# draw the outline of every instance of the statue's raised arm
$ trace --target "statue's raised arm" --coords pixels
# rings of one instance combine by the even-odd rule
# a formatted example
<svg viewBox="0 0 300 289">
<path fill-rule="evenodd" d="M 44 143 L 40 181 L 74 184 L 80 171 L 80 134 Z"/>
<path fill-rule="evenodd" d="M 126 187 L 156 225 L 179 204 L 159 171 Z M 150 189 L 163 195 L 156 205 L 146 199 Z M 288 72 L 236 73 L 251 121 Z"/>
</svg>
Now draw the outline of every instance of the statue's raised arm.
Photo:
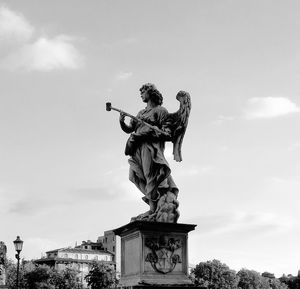
<svg viewBox="0 0 300 289">
<path fill-rule="evenodd" d="M 132 220 L 140 220 L 176 223 L 179 217 L 177 196 L 179 191 L 171 175 L 171 170 L 164 156 L 165 141 L 173 141 L 173 151 L 175 161 L 182 161 L 181 149 L 183 138 L 187 127 L 191 104 L 190 97 L 187 92 L 180 91 L 176 97 L 180 103 L 180 107 L 178 111 L 174 113 L 168 113 L 167 109 L 162 106 L 163 99 L 162 95 L 153 84 L 147 83 L 140 88 L 140 95 L 143 102 L 146 103 L 146 107 L 139 112 L 137 116 L 133 116 L 123 111 L 113 108 L 108 102 L 106 109 L 120 111 L 120 125 L 123 131 L 130 135 L 125 148 L 125 155 L 130 156 L 129 161 L 129 178 L 144 195 L 143 200 L 150 206 L 147 212 L 132 218 Z M 125 120 L 126 116 L 131 118 L 130 124 L 126 124 Z"/>
</svg>

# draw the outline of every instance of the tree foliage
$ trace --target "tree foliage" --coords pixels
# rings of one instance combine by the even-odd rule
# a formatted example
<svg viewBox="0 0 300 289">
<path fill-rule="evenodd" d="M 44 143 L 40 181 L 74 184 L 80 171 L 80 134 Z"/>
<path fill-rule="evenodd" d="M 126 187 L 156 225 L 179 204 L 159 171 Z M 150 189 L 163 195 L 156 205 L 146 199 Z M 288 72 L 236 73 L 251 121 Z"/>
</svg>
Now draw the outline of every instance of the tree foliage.
<svg viewBox="0 0 300 289">
<path fill-rule="evenodd" d="M 77 289 L 82 288 L 82 285 L 79 281 L 78 276 L 77 278 L 78 271 L 75 270 L 70 268 L 65 268 L 64 270 L 60 271 L 53 269 L 50 271 L 49 282 L 56 289 L 68 289 L 75 288 Z"/>
<path fill-rule="evenodd" d="M 69 268 L 64 269 L 59 271 L 55 269 L 45 265 L 37 265 L 32 262 L 23 260 L 20 265 L 19 276 L 19 288 L 22 289 L 79 289 L 83 288 L 77 277 L 77 271 Z M 16 289 L 16 279 L 17 273 L 16 264 L 11 261 L 8 261 L 7 272 L 7 284 L 9 289 Z"/>
<path fill-rule="evenodd" d="M 195 285 L 203 288 L 212 289 L 300 289 L 300 274 L 296 277 L 291 275 L 285 276 L 285 275 L 278 279 L 271 273 L 265 272 L 261 275 L 256 271 L 245 269 L 241 269 L 237 274 L 226 265 L 217 260 L 201 262 L 193 269 L 191 275 Z M 36 265 L 34 262 L 22 260 L 19 269 L 19 289 L 82 289 L 83 287 L 77 277 L 78 271 L 68 268 L 63 270 L 59 270 L 43 265 Z M 112 267 L 98 262 L 94 262 L 91 267 L 89 274 L 85 278 L 90 289 L 101 289 L 116 288 L 117 283 L 115 271 Z M 9 259 L 6 264 L 7 276 L 7 284 L 9 289 L 16 289 L 16 278 L 17 272 L 16 264 Z"/>
<path fill-rule="evenodd" d="M 273 289 L 289 289 L 289 287 L 285 284 L 280 281 L 281 280 L 276 279 L 272 279 L 271 281 L 270 279 L 270 288 Z M 298 288 L 300 289 L 300 287 Z"/>
<path fill-rule="evenodd" d="M 90 286 L 91 289 L 100 289 L 115 288 L 117 284 L 116 276 L 115 271 L 112 267 L 101 263 L 95 262 L 94 262 L 88 274 L 85 278 L 89 287 Z"/>
<path fill-rule="evenodd" d="M 17 271 L 17 267 L 15 263 L 11 260 L 7 260 L 6 267 L 6 274 L 7 280 L 6 278 L 7 285 L 9 289 L 15 289 L 16 287 Z M 24 278 L 25 273 L 29 270 L 32 264 L 34 268 L 34 266 L 30 261 L 30 264 L 24 260 L 21 260 L 19 270 L 19 288 L 23 288 L 22 289 L 26 287 L 26 281 Z"/>
<path fill-rule="evenodd" d="M 239 282 L 238 284 L 239 288 L 244 289 L 269 289 L 269 286 L 266 278 L 261 277 L 261 275 L 257 272 L 253 270 L 243 269 L 241 269 L 237 274 L 237 275 L 239 278 Z"/>
<path fill-rule="evenodd" d="M 237 288 L 238 280 L 235 271 L 230 269 L 226 264 L 222 264 L 219 260 L 212 260 L 214 261 L 201 262 L 193 269 L 192 274 L 194 276 L 194 280 L 195 284 L 201 286 L 205 288 L 214 289 L 233 289 Z"/>
<path fill-rule="evenodd" d="M 25 279 L 27 284 L 27 288 L 35 289 L 44 288 L 54 288 L 51 283 L 51 277 L 53 269 L 47 266 L 43 265 L 35 268 L 31 271 L 25 273 L 24 276 Z"/>
<path fill-rule="evenodd" d="M 277 279 L 275 279 L 274 275 L 270 273 L 265 272 L 261 275 L 257 272 L 253 270 L 243 269 L 242 269 L 236 274 L 239 278 L 239 282 L 238 284 L 239 288 L 244 289 L 287 289 L 288 287 Z"/>
<path fill-rule="evenodd" d="M 281 289 L 300 289 L 300 287 L 289 287 L 280 280 L 275 278 L 274 274 L 265 272 L 261 275 L 255 271 L 246 269 L 242 269 L 237 273 L 226 265 L 217 260 L 212 260 L 214 261 L 201 262 L 192 270 L 191 274 L 191 278 L 197 286 L 202 288 L 213 289 Z M 286 281 L 288 281 L 286 277 Z"/>
<path fill-rule="evenodd" d="M 286 284 L 286 286 L 290 289 L 300 289 L 300 276 L 298 275 L 297 277 L 290 275 L 286 276 L 284 275 L 280 278 L 279 279 L 282 283 Z"/>
</svg>

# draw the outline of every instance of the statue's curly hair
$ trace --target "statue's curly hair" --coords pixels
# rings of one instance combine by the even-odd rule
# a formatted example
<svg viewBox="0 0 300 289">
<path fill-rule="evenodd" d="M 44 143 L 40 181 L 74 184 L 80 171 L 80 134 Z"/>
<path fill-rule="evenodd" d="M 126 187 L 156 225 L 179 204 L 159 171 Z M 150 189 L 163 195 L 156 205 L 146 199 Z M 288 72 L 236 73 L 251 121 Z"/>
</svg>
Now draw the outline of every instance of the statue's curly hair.
<svg viewBox="0 0 300 289">
<path fill-rule="evenodd" d="M 154 103 L 158 105 L 161 105 L 163 102 L 163 97 L 161 93 L 158 90 L 155 85 L 150 83 L 147 83 L 141 86 L 143 87 L 140 88 L 140 92 L 145 91 L 149 94 L 149 96 Z"/>
</svg>

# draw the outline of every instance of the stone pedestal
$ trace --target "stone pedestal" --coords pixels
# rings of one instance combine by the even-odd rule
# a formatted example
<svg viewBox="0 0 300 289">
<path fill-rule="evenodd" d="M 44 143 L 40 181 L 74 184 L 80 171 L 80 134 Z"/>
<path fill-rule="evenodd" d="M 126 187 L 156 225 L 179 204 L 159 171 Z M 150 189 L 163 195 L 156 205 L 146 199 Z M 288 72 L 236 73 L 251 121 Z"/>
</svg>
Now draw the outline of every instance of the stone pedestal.
<svg viewBox="0 0 300 289">
<path fill-rule="evenodd" d="M 197 225 L 138 221 L 136 221 L 114 230 L 114 234 L 121 236 L 121 276 L 119 284 L 121 288 L 132 288 L 136 289 L 141 288 L 182 288 L 191 287 L 192 283 L 188 278 L 188 232 L 193 231 Z"/>
<path fill-rule="evenodd" d="M 7 248 L 4 242 L 2 241 L 0 241 L 0 288 L 9 288 L 5 285 L 6 283 L 6 258 Z"/>
</svg>

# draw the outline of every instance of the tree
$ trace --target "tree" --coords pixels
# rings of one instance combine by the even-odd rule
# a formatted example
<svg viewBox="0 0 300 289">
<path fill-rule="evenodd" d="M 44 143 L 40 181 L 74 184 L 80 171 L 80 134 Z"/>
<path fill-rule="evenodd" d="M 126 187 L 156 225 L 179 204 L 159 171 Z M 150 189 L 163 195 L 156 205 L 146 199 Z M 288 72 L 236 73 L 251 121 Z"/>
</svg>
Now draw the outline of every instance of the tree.
<svg viewBox="0 0 300 289">
<path fill-rule="evenodd" d="M 79 282 L 79 278 L 77 277 L 78 271 L 74 269 L 68 268 L 66 268 L 62 271 L 53 270 L 52 274 L 50 278 L 51 279 L 51 283 L 55 286 L 55 289 L 79 289 L 83 288 L 83 285 Z"/>
<path fill-rule="evenodd" d="M 192 274 L 194 277 L 194 283 L 205 288 L 214 289 L 233 289 L 237 288 L 238 280 L 237 276 L 235 271 L 230 269 L 226 264 L 222 264 L 219 260 L 212 260 L 214 261 L 201 262 L 192 270 Z"/>
<path fill-rule="evenodd" d="M 6 282 L 9 289 L 15 289 L 16 287 L 17 267 L 16 263 L 11 260 L 7 260 L 6 269 L 7 278 Z M 35 266 L 33 262 L 22 259 L 20 263 L 19 274 L 19 288 L 22 289 L 26 288 L 26 279 L 24 278 L 25 274 L 34 268 L 35 268 Z"/>
<path fill-rule="evenodd" d="M 30 289 L 73 289 L 77 289 L 82 288 L 82 284 L 80 284 L 76 274 L 79 273 L 75 270 L 70 268 L 66 268 L 63 270 L 59 270 L 49 267 L 45 265 L 40 265 L 35 267 L 35 269 L 28 273 L 24 276 L 27 282 L 27 288 Z"/>
<path fill-rule="evenodd" d="M 270 288 L 269 284 L 268 279 L 263 277 L 257 272 L 253 270 L 243 269 L 241 269 L 237 274 L 239 278 L 239 282 L 238 284 L 239 288 L 244 289 L 268 289 Z"/>
<path fill-rule="evenodd" d="M 85 279 L 87 282 L 88 286 L 89 286 L 93 289 L 102 289 L 115 288 L 117 284 L 116 276 L 115 271 L 112 267 L 109 266 L 98 262 L 94 262 L 89 272 L 86 276 Z"/>
<path fill-rule="evenodd" d="M 287 276 L 284 275 L 280 278 L 279 279 L 282 283 L 286 284 L 289 289 L 300 289 L 300 279 L 299 275 L 298 277 L 293 276 L 290 274 Z"/>
<path fill-rule="evenodd" d="M 275 278 L 274 274 L 266 272 L 262 273 L 262 275 L 255 271 L 246 269 L 241 269 L 237 274 L 239 278 L 239 285 L 238 283 L 239 288 L 244 289 L 289 289 L 289 287 L 278 279 Z"/>
<path fill-rule="evenodd" d="M 77 277 L 77 271 L 73 269 L 67 268 L 63 270 L 59 270 L 49 267 L 45 265 L 36 265 L 34 262 L 22 260 L 19 273 L 19 288 L 22 289 L 81 289 L 83 288 Z M 9 260 L 7 268 L 7 284 L 9 289 L 16 289 L 16 265 L 13 261 Z"/>
<path fill-rule="evenodd" d="M 27 288 L 34 289 L 47 288 L 51 289 L 55 289 L 55 286 L 51 284 L 50 279 L 50 278 L 52 274 L 52 269 L 49 267 L 45 265 L 35 267 L 32 271 L 27 272 L 24 276 L 25 279 L 27 284 Z"/>
<path fill-rule="evenodd" d="M 270 288 L 273 289 L 289 289 L 289 287 L 285 284 L 280 281 L 281 280 L 275 279 L 271 279 L 270 282 Z"/>
</svg>

